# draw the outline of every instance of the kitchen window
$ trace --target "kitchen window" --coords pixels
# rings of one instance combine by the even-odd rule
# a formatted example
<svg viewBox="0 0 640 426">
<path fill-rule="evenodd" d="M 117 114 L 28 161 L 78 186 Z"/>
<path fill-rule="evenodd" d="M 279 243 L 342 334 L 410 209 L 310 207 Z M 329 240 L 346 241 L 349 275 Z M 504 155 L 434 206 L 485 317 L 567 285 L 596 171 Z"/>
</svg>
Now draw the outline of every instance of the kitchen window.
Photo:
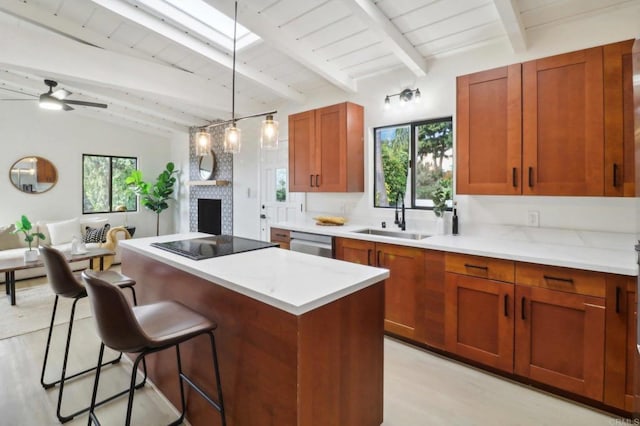
<svg viewBox="0 0 640 426">
<path fill-rule="evenodd" d="M 83 214 L 116 212 L 137 210 L 137 197 L 128 187 L 125 183 L 125 179 L 133 170 L 137 169 L 137 157 L 124 157 L 83 154 Z"/>
<path fill-rule="evenodd" d="M 382 127 L 374 128 L 374 207 L 395 207 L 399 195 L 401 204 L 403 198 L 408 208 L 425 209 L 433 209 L 432 196 L 435 191 L 444 189 L 451 192 L 453 176 L 453 134 L 451 117 L 440 118 Z"/>
</svg>

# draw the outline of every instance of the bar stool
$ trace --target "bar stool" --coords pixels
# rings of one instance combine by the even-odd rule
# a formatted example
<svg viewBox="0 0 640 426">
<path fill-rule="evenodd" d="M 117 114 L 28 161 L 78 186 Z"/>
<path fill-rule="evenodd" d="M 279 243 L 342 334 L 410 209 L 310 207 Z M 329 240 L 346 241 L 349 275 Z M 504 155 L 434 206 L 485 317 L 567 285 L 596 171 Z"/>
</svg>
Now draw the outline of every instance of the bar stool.
<svg viewBox="0 0 640 426">
<path fill-rule="evenodd" d="M 131 419 L 136 373 L 139 362 L 148 354 L 175 347 L 181 400 L 181 415 L 171 425 L 181 424 L 185 415 L 184 381 L 190 386 L 220 413 L 222 425 L 226 425 L 217 353 L 213 331 L 217 328 L 217 324 L 178 302 L 174 301 L 163 301 L 150 304 L 132 307 L 128 304 L 121 290 L 104 281 L 94 271 L 85 270 L 82 274 L 87 290 L 98 333 L 102 341 L 97 367 L 88 424 L 94 423 L 100 424 L 95 414 L 95 402 L 99 383 L 103 354 L 105 346 L 118 351 L 138 354 L 134 362 L 131 377 L 125 425 L 130 426 Z M 179 344 L 203 334 L 208 334 L 210 340 L 217 392 L 217 403 L 208 395 L 182 371 Z"/>
<path fill-rule="evenodd" d="M 81 299 L 87 297 L 87 293 L 83 284 L 72 272 L 67 261 L 61 252 L 51 247 L 43 245 L 40 247 L 49 283 L 55 294 L 55 298 L 47 340 L 41 376 L 41 384 L 46 390 L 60 383 L 57 405 L 56 414 L 60 422 L 64 423 L 72 419 L 79 414 L 89 411 L 89 406 L 68 415 L 61 415 L 61 408 L 65 382 L 69 380 L 96 369 L 96 367 L 92 367 L 68 376 L 66 372 L 76 306 L 77 302 Z M 47 364 L 58 301 L 60 297 L 70 298 L 74 299 L 71 310 L 67 334 L 65 350 L 60 379 L 53 382 L 45 382 L 44 378 Z M 98 273 L 100 278 L 115 288 L 129 288 L 132 293 L 134 304 L 137 304 L 134 286 L 136 282 L 132 279 L 115 271 L 103 271 Z M 127 390 L 98 403 L 102 404 L 128 392 Z M 122 353 L 117 358 L 105 363 L 105 365 L 119 363 Z M 142 386 L 146 380 L 146 365 L 142 364 L 145 370 L 144 380 L 138 386 Z"/>
</svg>

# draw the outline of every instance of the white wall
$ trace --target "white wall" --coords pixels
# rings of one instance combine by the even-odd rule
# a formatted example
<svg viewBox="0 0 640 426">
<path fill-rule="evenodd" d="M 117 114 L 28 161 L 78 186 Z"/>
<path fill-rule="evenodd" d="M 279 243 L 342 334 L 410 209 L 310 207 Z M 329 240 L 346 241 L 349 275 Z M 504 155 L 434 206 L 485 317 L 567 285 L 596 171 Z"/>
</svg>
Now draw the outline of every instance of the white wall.
<svg viewBox="0 0 640 426">
<path fill-rule="evenodd" d="M 174 154 L 167 137 L 157 136 L 84 116 L 78 111 L 65 112 L 40 110 L 36 102 L 0 102 L 0 176 L 0 201 L 0 225 L 13 223 L 24 213 L 33 221 L 42 220 L 60 220 L 82 216 L 82 153 L 138 157 L 138 165 L 146 180 L 154 180 Z M 54 164 L 58 172 L 58 183 L 54 188 L 44 194 L 26 194 L 19 191 L 10 183 L 8 176 L 11 165 L 21 157 L 34 155 L 46 158 Z M 136 227 L 136 236 L 155 235 L 155 214 L 141 208 L 137 213 L 128 213 L 128 224 Z M 174 222 L 172 212 L 162 212 L 160 220 L 162 233 L 174 232 Z M 121 213 L 88 215 L 88 217 L 107 216 L 112 226 L 123 224 L 124 219 Z"/>
<path fill-rule="evenodd" d="M 489 44 L 480 49 L 430 61 L 428 76 L 418 79 L 404 69 L 358 82 L 358 94 L 351 95 L 326 87 L 308 96 L 309 100 L 305 105 L 286 104 L 278 107 L 278 117 L 281 127 L 280 138 L 287 138 L 287 118 L 289 114 L 348 100 L 363 105 L 365 109 L 365 193 L 351 194 L 307 194 L 307 209 L 310 215 L 320 212 L 346 215 L 354 221 L 378 226 L 381 220 L 392 221 L 393 210 L 373 208 L 372 188 L 373 160 L 373 147 L 372 128 L 385 125 L 453 115 L 455 124 L 455 88 L 456 76 L 509 64 L 640 36 L 640 18 L 630 13 L 613 11 L 607 16 L 593 16 L 584 21 L 569 23 L 561 28 L 544 28 L 528 31 L 528 52 L 513 55 L 509 46 L 501 43 Z M 461 230 L 468 223 L 481 223 L 525 225 L 528 210 L 539 211 L 541 226 L 621 232 L 635 232 L 637 211 L 634 199 L 594 197 L 535 197 L 515 196 L 511 197 L 457 196 L 460 209 Z M 403 88 L 417 88 L 422 91 L 422 103 L 409 110 L 385 112 L 382 101 L 387 94 L 399 93 Z M 433 213 L 415 210 L 407 213 L 409 228 L 422 228 L 431 226 L 434 218 Z M 235 175 L 237 180 L 253 181 L 257 170 L 248 167 L 238 168 L 243 177 Z"/>
</svg>

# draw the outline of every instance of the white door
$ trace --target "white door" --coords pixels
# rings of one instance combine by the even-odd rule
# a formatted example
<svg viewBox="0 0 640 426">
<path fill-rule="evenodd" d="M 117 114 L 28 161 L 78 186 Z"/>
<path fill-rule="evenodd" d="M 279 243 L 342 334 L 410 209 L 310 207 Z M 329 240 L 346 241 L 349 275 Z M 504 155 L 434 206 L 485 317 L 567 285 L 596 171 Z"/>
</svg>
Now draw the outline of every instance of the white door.
<svg viewBox="0 0 640 426">
<path fill-rule="evenodd" d="M 270 241 L 270 225 L 280 222 L 290 222 L 301 221 L 304 217 L 306 193 L 289 193 L 288 170 L 288 141 L 280 141 L 277 150 L 261 150 L 260 175 L 260 187 L 261 211 L 260 220 L 261 226 L 260 236 L 263 241 Z"/>
</svg>

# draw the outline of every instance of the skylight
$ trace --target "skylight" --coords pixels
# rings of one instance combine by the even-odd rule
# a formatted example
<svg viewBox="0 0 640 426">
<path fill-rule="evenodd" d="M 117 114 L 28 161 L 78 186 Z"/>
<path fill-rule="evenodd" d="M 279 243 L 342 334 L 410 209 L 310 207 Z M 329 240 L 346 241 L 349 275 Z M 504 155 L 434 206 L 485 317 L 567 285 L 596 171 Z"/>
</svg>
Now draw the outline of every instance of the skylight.
<svg viewBox="0 0 640 426">
<path fill-rule="evenodd" d="M 170 21 L 186 29 L 193 34 L 197 34 L 207 40 L 230 51 L 233 49 L 233 20 L 202 0 L 138 0 L 138 2 L 162 16 L 166 21 Z M 259 37 L 238 23 L 237 28 L 236 50 L 240 50 L 259 40 Z"/>
</svg>

